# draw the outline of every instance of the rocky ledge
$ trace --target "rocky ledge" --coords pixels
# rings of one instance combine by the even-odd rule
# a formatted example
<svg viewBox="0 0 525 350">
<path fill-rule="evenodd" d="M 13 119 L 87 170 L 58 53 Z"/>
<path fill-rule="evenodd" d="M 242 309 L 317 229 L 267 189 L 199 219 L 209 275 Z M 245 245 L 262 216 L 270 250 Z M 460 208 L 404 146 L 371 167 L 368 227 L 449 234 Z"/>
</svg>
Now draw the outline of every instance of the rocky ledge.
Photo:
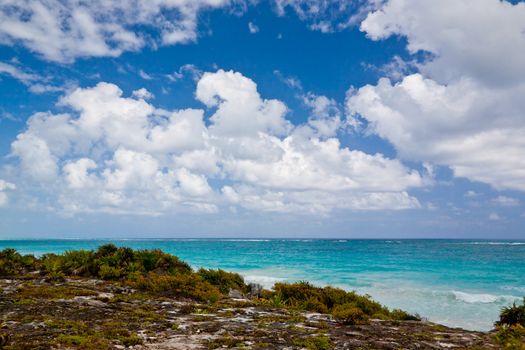
<svg viewBox="0 0 525 350">
<path fill-rule="evenodd" d="M 0 280 L 1 349 L 211 349 L 222 348 L 247 349 L 497 349 L 493 334 L 455 329 L 423 321 L 404 321 L 369 319 L 366 324 L 344 325 L 335 321 L 329 314 L 294 311 L 283 307 L 275 307 L 246 298 L 238 291 L 213 303 L 200 303 L 180 297 L 168 297 L 133 289 L 115 282 L 83 278 L 69 278 L 59 282 L 50 281 L 35 273 L 33 277 L 16 278 Z"/>
</svg>

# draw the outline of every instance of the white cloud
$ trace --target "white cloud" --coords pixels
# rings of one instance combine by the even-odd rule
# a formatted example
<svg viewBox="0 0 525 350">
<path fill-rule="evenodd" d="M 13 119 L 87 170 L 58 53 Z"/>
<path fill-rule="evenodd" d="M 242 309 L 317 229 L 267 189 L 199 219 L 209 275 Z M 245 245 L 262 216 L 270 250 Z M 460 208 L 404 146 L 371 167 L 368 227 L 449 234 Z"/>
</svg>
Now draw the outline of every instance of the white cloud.
<svg viewBox="0 0 525 350">
<path fill-rule="evenodd" d="M 214 73 L 205 73 L 197 84 L 196 97 L 214 111 L 206 126 L 203 110 L 191 109 L 168 111 L 157 108 L 144 100 L 145 90 L 126 98 L 114 84 L 100 83 L 91 88 L 79 88 L 63 97 L 59 104 L 72 110 L 71 114 L 36 113 L 28 122 L 27 130 L 20 134 L 12 145 L 12 153 L 21 160 L 21 188 L 33 192 L 35 182 L 51 201 L 54 196 L 58 206 L 68 213 L 85 212 L 131 213 L 152 215 L 181 210 L 215 212 L 223 206 L 235 205 L 255 211 L 327 213 L 335 209 L 372 210 L 420 208 L 418 200 L 407 193 L 407 189 L 423 186 L 426 180 L 416 171 L 408 169 L 399 161 L 379 154 L 372 155 L 342 147 L 332 132 L 307 133 L 304 128 L 315 128 L 310 124 L 293 126 L 285 117 L 287 108 L 281 101 L 264 99 L 258 94 L 256 83 L 238 73 L 219 70 Z M 311 102 L 329 125 L 337 118 L 326 109 L 333 102 L 322 99 Z M 229 185 L 211 186 L 210 181 L 226 181 Z"/>
<path fill-rule="evenodd" d="M 85 188 L 89 188 L 95 186 L 96 180 L 93 175 L 88 174 L 88 170 L 92 170 L 97 168 L 97 164 L 91 159 L 87 158 L 81 158 L 75 161 L 70 161 L 65 164 L 63 168 L 64 175 L 66 182 L 70 188 L 78 189 Z"/>
<path fill-rule="evenodd" d="M 149 41 L 159 41 L 164 45 L 192 42 L 197 39 L 197 24 L 199 11 L 227 6 L 232 2 L 228 0 L 160 0 L 156 1 L 136 0 L 98 0 L 86 2 L 50 0 L 46 1 L 42 0 L 7 0 L 0 3 L 0 43 L 11 45 L 21 44 L 36 52 L 46 59 L 61 62 L 70 62 L 79 57 L 119 56 L 122 52 L 138 50 Z M 154 30 L 153 38 L 145 31 L 139 31 L 140 27 L 148 27 Z"/>
<path fill-rule="evenodd" d="M 29 84 L 41 78 L 38 75 L 30 73 L 25 72 L 21 70 L 13 65 L 7 63 L 1 62 L 0 63 L 0 74 L 5 74 L 9 75 L 18 80 L 19 80 L 25 84 Z"/>
<path fill-rule="evenodd" d="M 33 73 L 28 72 L 21 68 L 14 65 L 3 62 L 0 62 L 0 75 L 3 74 L 8 75 L 18 80 L 23 84 L 28 87 L 30 92 L 37 94 L 42 94 L 48 92 L 61 92 L 65 90 L 65 88 L 48 84 L 47 82 L 49 79 Z"/>
<path fill-rule="evenodd" d="M 377 8 L 383 0 L 349 0 L 345 1 L 335 0 L 274 0 L 275 8 L 278 15 L 284 16 L 288 9 L 292 10 L 300 19 L 308 23 L 310 29 L 326 33 L 343 30 L 344 29 L 357 24 L 366 17 L 367 13 Z"/>
<path fill-rule="evenodd" d="M 521 83 L 525 72 L 525 3 L 519 3 L 514 5 L 507 1 L 491 0 L 434 0 L 422 2 L 417 0 L 389 0 L 381 9 L 368 15 L 361 24 L 361 28 L 372 40 L 379 40 L 394 35 L 406 36 L 408 43 L 407 48 L 410 53 L 425 51 L 434 55 L 435 57 L 422 63 L 419 68 L 424 75 L 442 83 L 454 82 L 458 76 L 474 77 L 484 83 L 495 85 L 513 83 Z"/>
<path fill-rule="evenodd" d="M 362 63 L 362 64 L 365 69 L 368 69 L 376 72 L 382 76 L 386 77 L 396 82 L 402 79 L 406 75 L 415 70 L 417 71 L 418 66 L 416 61 L 407 61 L 396 55 L 391 60 L 391 61 L 379 67 L 371 64 Z"/>
<path fill-rule="evenodd" d="M 5 207 L 8 205 L 9 200 L 8 196 L 6 192 L 8 191 L 15 190 L 16 186 L 13 184 L 4 180 L 0 179 L 0 208 Z"/>
<path fill-rule="evenodd" d="M 312 131 L 319 137 L 333 137 L 337 135 L 337 130 L 342 127 L 341 114 L 338 103 L 333 99 L 320 95 L 316 95 L 310 92 L 302 96 L 303 102 L 305 105 L 311 109 L 311 114 L 307 124 L 308 128 Z"/>
<path fill-rule="evenodd" d="M 19 156 L 21 160 L 21 170 L 24 175 L 28 175 L 40 182 L 46 182 L 55 180 L 57 173 L 57 164 L 56 157 L 53 156 L 46 141 L 39 137 L 30 133 L 18 134 L 16 141 L 12 142 L 12 150 L 13 154 Z"/>
<path fill-rule="evenodd" d="M 525 93 L 525 84 L 505 89 L 490 89 L 466 77 L 448 85 L 441 85 L 418 74 L 405 77 L 401 82 L 393 85 L 388 79 L 381 79 L 376 86 L 367 85 L 349 96 L 348 108 L 368 120 L 370 130 L 393 143 L 402 158 L 408 159 L 433 162 L 451 167 L 455 175 L 490 184 L 499 189 L 514 189 L 525 190 L 525 160 L 522 156 L 525 152 L 525 126 L 522 121 L 525 102 L 522 97 Z"/>
<path fill-rule="evenodd" d="M 258 33 L 259 31 L 259 27 L 255 24 L 253 22 L 249 22 L 248 25 L 249 32 L 252 34 Z"/>
<path fill-rule="evenodd" d="M 480 194 L 472 190 L 467 191 L 464 195 L 465 197 L 470 198 L 478 197 Z"/>
<path fill-rule="evenodd" d="M 0 107 L 0 123 L 3 121 L 17 122 L 21 122 L 21 119 L 16 117 L 12 114 L 1 109 Z"/>
<path fill-rule="evenodd" d="M 254 135 L 261 132 L 275 133 L 281 135 L 286 133 L 290 128 L 290 124 L 284 117 L 287 110 L 285 104 L 277 100 L 262 100 L 257 90 L 257 85 L 251 80 L 236 72 L 219 70 L 215 73 L 205 73 L 197 84 L 196 97 L 208 107 L 217 107 L 217 111 L 211 117 L 214 133 L 226 136 Z"/>
<path fill-rule="evenodd" d="M 153 78 L 143 70 L 141 68 L 139 71 L 139 75 L 142 79 L 147 80 L 152 80 Z"/>
<path fill-rule="evenodd" d="M 141 88 L 132 92 L 132 96 L 138 99 L 142 99 L 147 100 L 154 98 L 154 95 L 146 89 L 145 88 Z"/>
<path fill-rule="evenodd" d="M 505 196 L 500 195 L 492 200 L 492 201 L 494 204 L 506 207 L 510 207 L 519 206 L 520 204 L 520 200 L 516 198 Z"/>
<path fill-rule="evenodd" d="M 302 84 L 300 80 L 294 77 L 287 77 L 282 74 L 279 70 L 274 70 L 274 75 L 285 84 L 289 87 L 296 90 L 301 91 L 303 90 Z"/>
<path fill-rule="evenodd" d="M 228 186 L 224 186 L 221 191 L 226 200 L 233 205 L 237 205 L 250 210 L 284 213 L 299 213 L 326 214 L 335 209 L 366 210 L 397 210 L 418 208 L 421 206 L 418 200 L 404 192 L 364 192 L 350 193 L 343 191 L 332 193 L 320 191 L 278 191 L 242 185 L 235 188 Z"/>
<path fill-rule="evenodd" d="M 492 221 L 498 221 L 502 218 L 496 213 L 493 212 L 489 214 L 488 219 Z"/>
<path fill-rule="evenodd" d="M 194 81 L 198 81 L 201 77 L 203 73 L 199 68 L 192 64 L 184 64 L 176 71 L 170 74 L 165 75 L 171 82 L 175 82 L 182 79 L 185 75 L 189 75 Z"/>
<path fill-rule="evenodd" d="M 371 131 L 388 140 L 395 146 L 402 158 L 419 161 L 429 161 L 448 166 L 453 170 L 455 175 L 490 184 L 497 189 L 512 189 L 525 190 L 525 130 L 524 119 L 525 69 L 525 4 L 512 5 L 503 1 L 491 0 L 431 1 L 423 3 L 412 0 L 390 0 L 380 10 L 368 15 L 360 27 L 374 41 L 398 34 L 407 37 L 409 52 L 416 53 L 422 51 L 430 52 L 432 57 L 416 65 L 421 72 L 406 76 L 395 84 L 383 77 L 376 85 L 369 85 L 348 93 L 347 108 L 367 120 Z"/>
</svg>

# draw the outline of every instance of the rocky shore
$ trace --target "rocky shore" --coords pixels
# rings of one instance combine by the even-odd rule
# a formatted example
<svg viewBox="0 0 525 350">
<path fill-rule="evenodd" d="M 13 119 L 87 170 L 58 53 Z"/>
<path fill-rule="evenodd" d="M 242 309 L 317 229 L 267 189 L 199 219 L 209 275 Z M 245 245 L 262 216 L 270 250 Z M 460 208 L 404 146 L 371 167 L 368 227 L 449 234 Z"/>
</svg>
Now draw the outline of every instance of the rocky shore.
<svg viewBox="0 0 525 350">
<path fill-rule="evenodd" d="M 243 297 L 240 292 L 234 292 L 215 303 L 198 303 L 189 299 L 157 296 L 121 286 L 117 283 L 95 279 L 71 278 L 61 282 L 51 282 L 35 274 L 33 278 L 0 280 L 0 312 L 2 323 L 2 330 L 9 338 L 3 349 L 212 349 L 220 348 L 253 349 L 495 349 L 491 334 L 454 329 L 427 322 L 417 321 L 399 321 L 372 319 L 366 324 L 354 325 L 344 325 L 336 321 L 328 314 L 294 311 L 284 308 L 271 307 Z"/>
<path fill-rule="evenodd" d="M 125 349 L 266 349 L 313 350 L 336 349 L 493 349 L 525 350 L 525 303 L 503 309 L 496 331 L 486 333 L 454 329 L 424 321 L 417 315 L 412 315 L 402 310 L 388 308 L 365 295 L 328 286 L 318 287 L 306 282 L 276 283 L 270 291 L 246 282 L 240 275 L 222 270 L 200 269 L 196 271 L 177 257 L 158 250 L 135 250 L 108 244 L 91 251 L 82 250 L 40 256 L 23 255 L 12 249 L 0 250 L 0 350 L 21 350 L 69 349 L 88 350 Z"/>
</svg>

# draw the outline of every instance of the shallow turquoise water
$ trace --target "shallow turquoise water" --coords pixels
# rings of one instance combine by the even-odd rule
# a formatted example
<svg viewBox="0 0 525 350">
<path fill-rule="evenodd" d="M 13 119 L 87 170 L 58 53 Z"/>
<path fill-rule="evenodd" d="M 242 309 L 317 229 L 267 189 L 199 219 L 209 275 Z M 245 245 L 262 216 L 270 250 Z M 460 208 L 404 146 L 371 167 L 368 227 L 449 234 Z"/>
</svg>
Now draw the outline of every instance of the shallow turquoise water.
<svg viewBox="0 0 525 350">
<path fill-rule="evenodd" d="M 370 294 L 373 298 L 390 307 L 401 308 L 421 315 L 434 322 L 476 330 L 489 330 L 497 317 L 501 307 L 520 300 L 525 294 L 525 241 L 443 240 L 276 240 L 230 239 L 202 240 L 198 239 L 180 239 L 176 240 L 116 240 L 115 244 L 139 249 L 158 248 L 178 256 L 195 267 L 220 268 L 241 273 L 249 281 L 254 281 L 269 287 L 277 281 L 307 280 L 320 285 L 331 285 Z M 110 241 L 102 240 L 12 240 L 0 242 L 0 249 L 10 246 L 24 253 L 41 254 L 76 249 L 92 249 Z"/>
</svg>

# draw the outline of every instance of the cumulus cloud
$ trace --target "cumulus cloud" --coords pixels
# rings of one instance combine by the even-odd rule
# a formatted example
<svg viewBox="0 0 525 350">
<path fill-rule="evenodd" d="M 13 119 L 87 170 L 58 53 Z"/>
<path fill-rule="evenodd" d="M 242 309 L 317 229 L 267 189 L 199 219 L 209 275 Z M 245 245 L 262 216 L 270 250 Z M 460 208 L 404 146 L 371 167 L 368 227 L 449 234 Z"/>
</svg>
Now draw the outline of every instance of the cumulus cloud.
<svg viewBox="0 0 525 350">
<path fill-rule="evenodd" d="M 211 118 L 214 133 L 226 136 L 240 136 L 247 135 L 251 136 L 260 132 L 264 132 L 272 134 L 285 134 L 290 128 L 289 122 L 284 118 L 287 108 L 283 102 L 276 100 L 262 100 L 257 90 L 257 85 L 251 80 L 236 72 L 227 72 L 220 70 L 215 73 L 205 73 L 197 84 L 196 97 L 208 107 L 217 107 L 216 111 Z"/>
<path fill-rule="evenodd" d="M 513 5 L 507 2 L 494 0 L 472 1 L 433 1 L 429 2 L 390 0 L 379 10 L 368 15 L 361 25 L 361 29 L 374 41 L 394 35 L 406 36 L 409 53 L 425 52 L 431 57 L 416 64 L 419 72 L 406 76 L 395 83 L 384 77 L 375 85 L 368 85 L 348 93 L 347 106 L 354 116 L 358 115 L 367 120 L 369 130 L 390 141 L 396 148 L 402 158 L 419 161 L 429 161 L 450 167 L 455 175 L 490 184 L 495 188 L 525 190 L 525 126 L 523 122 L 525 106 L 523 99 L 525 88 L 523 81 L 525 74 L 525 4 Z"/>
<path fill-rule="evenodd" d="M 521 83 L 525 72 L 525 3 L 519 3 L 514 5 L 507 1 L 491 0 L 435 0 L 424 2 L 413 0 L 389 0 L 380 10 L 370 13 L 361 24 L 361 29 L 372 40 L 384 39 L 393 35 L 405 36 L 407 40 L 407 49 L 411 54 L 423 51 L 431 54 L 433 58 L 420 63 L 420 70 L 424 75 L 442 83 L 454 82 L 459 75 L 473 77 L 484 83 L 493 85 L 515 83 Z"/>
<path fill-rule="evenodd" d="M 122 52 L 138 50 L 151 41 L 166 45 L 191 42 L 197 39 L 197 27 L 198 15 L 201 10 L 223 7 L 233 2 L 229 0 L 160 0 L 156 1 L 136 0 L 99 0 L 86 2 L 50 0 L 23 0 L 19 1 L 7 0 L 0 3 L 0 43 L 10 45 L 22 44 L 46 59 L 59 62 L 70 62 L 79 57 L 118 57 Z M 155 33 L 153 37 L 140 28 L 151 28 Z"/>
<path fill-rule="evenodd" d="M 320 137 L 332 137 L 336 136 L 338 130 L 342 127 L 341 112 L 338 103 L 334 100 L 322 95 L 316 95 L 310 92 L 306 94 L 302 95 L 303 103 L 312 110 L 306 126 L 317 135 Z"/>
<path fill-rule="evenodd" d="M 63 114 L 37 113 L 28 120 L 27 127 L 12 144 L 12 153 L 20 159 L 21 187 L 30 192 L 36 183 L 63 210 L 70 213 L 102 211 L 112 213 L 131 213 L 153 215 L 182 210 L 216 212 L 222 207 L 241 207 L 252 211 L 327 213 L 335 209 L 375 210 L 416 208 L 420 206 L 418 200 L 407 193 L 410 188 L 423 186 L 426 182 L 422 175 L 405 167 L 400 161 L 378 154 L 372 155 L 342 147 L 332 133 L 304 133 L 305 125 L 294 125 L 286 119 L 287 108 L 281 101 L 261 98 L 255 82 L 239 73 L 220 70 L 214 73 L 205 73 L 197 84 L 196 98 L 210 108 L 211 114 L 207 122 L 201 109 L 185 109 L 170 111 L 157 108 L 145 100 L 146 90 L 138 90 L 127 98 L 116 84 L 100 83 L 90 88 L 79 88 L 63 97 L 59 104 L 72 112 Z M 336 116 L 326 114 L 327 120 Z M 223 185 L 211 185 L 217 181 Z"/>
<path fill-rule="evenodd" d="M 15 190 L 16 186 L 13 184 L 4 180 L 0 179 L 0 209 L 1 207 L 5 207 L 8 205 L 9 199 L 7 193 L 7 191 Z"/>
</svg>

